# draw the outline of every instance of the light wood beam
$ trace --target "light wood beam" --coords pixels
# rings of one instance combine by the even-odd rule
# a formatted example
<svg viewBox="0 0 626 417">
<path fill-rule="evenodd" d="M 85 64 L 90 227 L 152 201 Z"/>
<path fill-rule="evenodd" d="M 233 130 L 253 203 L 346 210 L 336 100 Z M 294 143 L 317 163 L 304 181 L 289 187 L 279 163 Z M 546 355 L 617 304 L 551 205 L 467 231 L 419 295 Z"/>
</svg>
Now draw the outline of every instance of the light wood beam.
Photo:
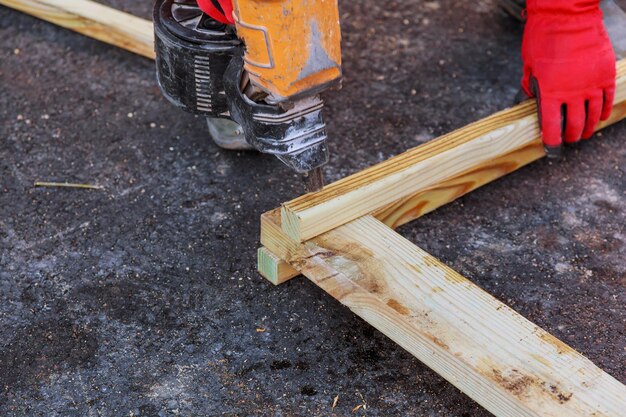
<svg viewBox="0 0 626 417">
<path fill-rule="evenodd" d="M 388 224 L 398 225 L 450 201 L 463 194 L 543 156 L 535 102 L 528 101 L 510 109 L 505 110 L 420 146 L 327 186 L 321 191 L 304 195 L 282 205 L 283 228 L 290 237 L 300 243 L 364 215 L 375 213 L 387 219 Z M 618 71 L 616 99 L 616 108 L 610 120 L 602 124 L 598 129 L 626 118 L 626 59 L 617 63 Z M 421 210 L 418 206 L 426 200 L 431 199 L 428 210 Z"/>
<path fill-rule="evenodd" d="M 119 47 L 151 59 L 155 58 L 152 22 L 89 0 L 0 0 L 0 4 L 20 11 L 82 34 Z"/>
<path fill-rule="evenodd" d="M 313 282 L 484 407 L 497 416 L 622 416 L 626 406 L 626 387 L 574 350 L 487 293 L 371 216 L 359 218 L 302 244 L 295 244 L 282 232 L 278 210 L 263 215 L 263 243 L 301 272 Z"/>
</svg>

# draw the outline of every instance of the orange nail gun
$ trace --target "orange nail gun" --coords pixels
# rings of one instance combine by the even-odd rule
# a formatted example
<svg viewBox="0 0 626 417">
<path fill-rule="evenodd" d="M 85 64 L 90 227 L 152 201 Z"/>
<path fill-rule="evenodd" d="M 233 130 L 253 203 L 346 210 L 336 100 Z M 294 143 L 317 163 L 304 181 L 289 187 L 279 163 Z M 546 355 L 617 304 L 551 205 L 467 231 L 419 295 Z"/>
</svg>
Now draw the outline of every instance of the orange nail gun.
<svg viewBox="0 0 626 417">
<path fill-rule="evenodd" d="M 320 168 L 328 162 L 327 134 L 322 112 L 323 103 L 318 94 L 329 88 L 340 86 L 341 78 L 340 32 L 337 0 L 233 0 L 232 9 L 220 7 L 223 0 L 206 0 L 225 17 L 216 19 L 203 12 L 194 0 L 157 0 L 154 15 L 157 61 L 157 77 L 163 93 L 172 103 L 185 110 L 204 115 L 213 120 L 220 118 L 234 121 L 246 142 L 257 150 L 274 155 L 297 172 L 304 174 L 310 191 L 318 190 L 324 185 Z"/>
</svg>

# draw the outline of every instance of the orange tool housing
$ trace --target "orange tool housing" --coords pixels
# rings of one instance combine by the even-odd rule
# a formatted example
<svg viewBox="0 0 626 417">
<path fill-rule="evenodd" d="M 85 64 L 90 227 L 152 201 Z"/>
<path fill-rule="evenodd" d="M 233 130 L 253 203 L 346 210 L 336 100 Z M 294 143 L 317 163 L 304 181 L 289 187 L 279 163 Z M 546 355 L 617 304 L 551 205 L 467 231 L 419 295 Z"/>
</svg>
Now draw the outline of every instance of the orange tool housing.
<svg viewBox="0 0 626 417">
<path fill-rule="evenodd" d="M 269 96 L 266 101 L 276 103 L 314 94 L 340 83 L 341 75 L 341 36 L 337 0 L 234 0 L 234 17 L 238 36 L 243 39 L 246 46 L 244 67 L 254 85 L 265 91 Z"/>
</svg>

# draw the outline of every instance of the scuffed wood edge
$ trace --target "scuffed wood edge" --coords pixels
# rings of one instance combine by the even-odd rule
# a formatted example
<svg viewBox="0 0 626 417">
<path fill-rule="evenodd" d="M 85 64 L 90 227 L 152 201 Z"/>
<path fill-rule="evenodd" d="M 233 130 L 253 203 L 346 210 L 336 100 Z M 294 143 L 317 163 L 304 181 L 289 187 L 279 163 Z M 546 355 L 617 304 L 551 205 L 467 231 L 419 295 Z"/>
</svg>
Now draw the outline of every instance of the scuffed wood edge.
<svg viewBox="0 0 626 417">
<path fill-rule="evenodd" d="M 569 416 L 588 415 L 619 417 L 626 406 L 626 387 L 570 347 L 523 317 L 371 216 L 365 216 L 301 244 L 291 241 L 280 226 L 280 213 L 276 210 L 262 215 L 262 241 L 276 254 L 290 263 L 317 285 L 495 415 L 500 416 Z"/>
<path fill-rule="evenodd" d="M 153 27 L 152 22 L 89 0 L 0 0 L 0 4 L 31 15 L 49 22 L 77 32 L 87 36 L 119 47 L 151 59 L 155 59 Z"/>
<path fill-rule="evenodd" d="M 279 285 L 301 274 L 286 262 L 282 260 L 277 256 L 272 253 L 265 246 L 258 249 L 257 257 L 258 255 L 258 271 L 262 276 L 275 285 Z"/>
</svg>

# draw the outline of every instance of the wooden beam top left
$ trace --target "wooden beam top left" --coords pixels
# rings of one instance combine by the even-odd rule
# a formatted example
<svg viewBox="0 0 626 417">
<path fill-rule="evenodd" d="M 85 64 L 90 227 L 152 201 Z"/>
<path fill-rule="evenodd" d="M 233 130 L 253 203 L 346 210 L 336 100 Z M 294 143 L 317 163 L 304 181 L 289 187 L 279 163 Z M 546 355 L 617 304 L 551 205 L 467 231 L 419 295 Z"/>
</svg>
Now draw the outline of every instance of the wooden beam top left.
<svg viewBox="0 0 626 417">
<path fill-rule="evenodd" d="M 153 27 L 152 22 L 89 0 L 0 0 L 0 4 L 85 35 L 151 59 L 155 59 Z"/>
</svg>

